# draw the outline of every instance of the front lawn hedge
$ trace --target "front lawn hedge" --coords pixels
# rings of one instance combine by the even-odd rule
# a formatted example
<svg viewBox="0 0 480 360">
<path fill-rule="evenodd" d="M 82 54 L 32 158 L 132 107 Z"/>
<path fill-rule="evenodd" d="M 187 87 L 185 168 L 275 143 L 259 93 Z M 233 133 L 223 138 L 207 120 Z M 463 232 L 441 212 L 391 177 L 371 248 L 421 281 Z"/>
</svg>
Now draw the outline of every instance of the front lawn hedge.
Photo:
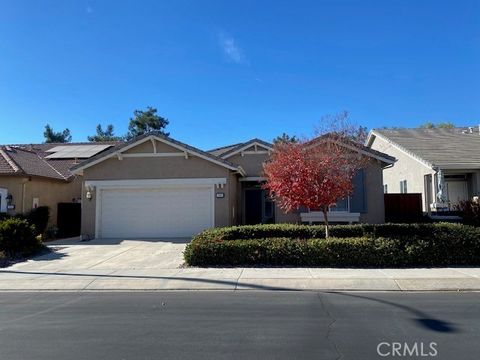
<svg viewBox="0 0 480 360">
<path fill-rule="evenodd" d="M 480 229 L 463 225 L 440 223 L 442 224 L 414 224 L 344 225 L 332 226 L 330 230 L 331 238 L 325 239 L 324 226 L 295 225 L 285 224 L 244 226 L 209 229 L 195 236 L 187 246 L 184 255 L 186 263 L 193 266 L 238 266 L 243 265 L 345 267 L 349 266 L 376 267 L 429 266 L 480 265 Z"/>
</svg>

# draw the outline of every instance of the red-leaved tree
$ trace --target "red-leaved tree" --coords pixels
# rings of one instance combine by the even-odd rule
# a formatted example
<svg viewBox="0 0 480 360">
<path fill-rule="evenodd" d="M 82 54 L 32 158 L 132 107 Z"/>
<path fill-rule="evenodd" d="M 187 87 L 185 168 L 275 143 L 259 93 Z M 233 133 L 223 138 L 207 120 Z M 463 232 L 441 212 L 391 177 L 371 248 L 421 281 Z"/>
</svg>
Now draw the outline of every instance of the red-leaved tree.
<svg viewBox="0 0 480 360">
<path fill-rule="evenodd" d="M 265 187 L 276 200 L 281 208 L 288 212 L 303 207 L 318 209 L 323 213 L 327 238 L 329 236 L 328 211 L 337 201 L 350 195 L 353 189 L 352 179 L 357 171 L 365 165 L 365 159 L 356 151 L 361 145 L 337 133 L 328 133 L 312 140 L 295 143 L 289 143 L 281 142 L 275 145 L 270 160 L 264 164 L 264 173 L 267 180 Z"/>
</svg>

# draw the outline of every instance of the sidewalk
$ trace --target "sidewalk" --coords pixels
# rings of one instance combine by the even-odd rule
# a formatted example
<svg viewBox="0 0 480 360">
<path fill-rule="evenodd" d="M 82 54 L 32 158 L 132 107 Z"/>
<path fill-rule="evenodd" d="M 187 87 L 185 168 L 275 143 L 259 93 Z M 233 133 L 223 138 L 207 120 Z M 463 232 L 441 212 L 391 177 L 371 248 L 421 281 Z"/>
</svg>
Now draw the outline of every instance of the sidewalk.
<svg viewBox="0 0 480 360">
<path fill-rule="evenodd" d="M 480 268 L 457 267 L 453 268 L 403 269 L 352 269 L 328 268 L 182 268 L 184 248 L 189 239 L 135 240 L 96 239 L 82 243 L 77 237 L 48 243 L 49 247 L 55 251 L 0 269 L 0 291 L 99 291 L 188 290 L 311 290 L 334 291 L 480 291 Z"/>
<path fill-rule="evenodd" d="M 480 268 L 444 268 L 422 269 L 344 269 L 322 268 L 183 268 L 131 269 L 116 270 L 86 269 L 77 271 L 47 270 L 38 271 L 14 268 L 0 269 L 0 291 L 130 291 L 175 290 L 311 290 L 334 291 L 480 291 Z"/>
</svg>

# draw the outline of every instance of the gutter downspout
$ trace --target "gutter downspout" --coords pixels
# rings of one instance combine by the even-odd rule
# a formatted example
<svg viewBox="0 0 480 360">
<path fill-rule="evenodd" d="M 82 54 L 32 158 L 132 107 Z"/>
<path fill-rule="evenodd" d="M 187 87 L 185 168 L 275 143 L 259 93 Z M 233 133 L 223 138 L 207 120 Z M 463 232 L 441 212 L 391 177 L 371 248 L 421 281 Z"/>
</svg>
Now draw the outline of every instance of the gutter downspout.
<svg viewBox="0 0 480 360">
<path fill-rule="evenodd" d="M 25 213 L 25 199 L 26 185 L 29 180 L 28 178 L 22 180 L 22 201 L 21 212 L 22 214 Z"/>
</svg>

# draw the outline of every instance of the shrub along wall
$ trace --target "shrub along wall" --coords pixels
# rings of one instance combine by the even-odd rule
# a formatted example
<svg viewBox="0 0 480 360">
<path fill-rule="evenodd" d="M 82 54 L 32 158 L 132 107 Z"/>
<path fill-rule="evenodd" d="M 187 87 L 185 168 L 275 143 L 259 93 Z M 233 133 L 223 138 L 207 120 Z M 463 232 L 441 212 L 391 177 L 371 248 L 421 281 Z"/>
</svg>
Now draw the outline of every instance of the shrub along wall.
<svg viewBox="0 0 480 360">
<path fill-rule="evenodd" d="M 187 247 L 184 254 L 187 264 L 197 266 L 228 266 L 251 265 L 280 266 L 330 266 L 337 267 L 356 266 L 379 267 L 421 266 L 480 265 L 480 229 L 468 226 L 453 224 L 397 224 L 332 226 L 330 231 L 332 238 L 324 239 L 324 226 L 277 224 L 275 225 L 260 225 L 210 229 L 197 235 Z"/>
<path fill-rule="evenodd" d="M 10 215 L 3 213 L 0 214 L 0 221 L 8 219 L 15 219 L 26 220 L 29 224 L 34 226 L 37 235 L 43 235 L 47 228 L 48 223 L 50 216 L 50 210 L 48 206 L 41 206 L 36 208 L 35 208 L 24 214 Z"/>
<path fill-rule="evenodd" d="M 36 232 L 35 227 L 31 225 L 25 220 L 15 218 L 11 218 L 0 221 L 0 251 L 1 251 L 10 256 L 26 256 L 34 253 L 43 248 L 42 242 L 36 238 Z"/>
</svg>

